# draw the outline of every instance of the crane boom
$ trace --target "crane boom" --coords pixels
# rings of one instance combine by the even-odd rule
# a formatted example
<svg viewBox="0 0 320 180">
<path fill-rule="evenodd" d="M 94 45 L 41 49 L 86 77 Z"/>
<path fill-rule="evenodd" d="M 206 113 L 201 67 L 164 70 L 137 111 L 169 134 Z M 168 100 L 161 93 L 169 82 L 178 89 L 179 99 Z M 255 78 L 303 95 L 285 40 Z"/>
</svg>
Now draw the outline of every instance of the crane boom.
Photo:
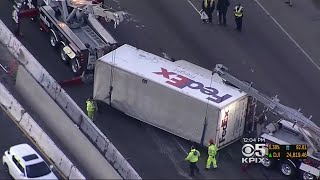
<svg viewBox="0 0 320 180">
<path fill-rule="evenodd" d="M 122 11 L 116 11 L 111 8 L 106 7 L 101 4 L 96 4 L 95 5 L 94 0 L 44 0 L 44 3 L 52 7 L 58 7 L 62 13 L 63 17 L 66 22 L 70 20 L 77 13 L 82 12 L 80 13 L 90 14 L 94 15 L 96 17 L 100 17 L 104 18 L 107 22 L 112 21 L 114 22 L 114 28 L 116 28 L 124 19 L 124 15 L 126 14 Z M 68 7 L 72 7 L 73 10 L 70 14 L 68 11 Z"/>
<path fill-rule="evenodd" d="M 309 118 L 305 117 L 300 111 L 286 106 L 280 103 L 280 100 L 276 97 L 271 98 L 259 92 L 259 91 L 252 87 L 252 83 L 247 83 L 242 81 L 231 75 L 227 71 L 229 69 L 221 64 L 217 64 L 212 73 L 217 73 L 224 81 L 227 84 L 229 84 L 238 88 L 242 91 L 246 92 L 247 94 L 263 104 L 268 108 L 268 110 L 282 117 L 282 118 L 292 122 L 294 125 L 298 125 L 298 128 L 300 132 L 309 143 L 312 148 L 314 149 L 315 153 L 319 153 L 320 149 L 320 128 L 315 123 L 310 120 L 312 116 Z M 309 137 L 305 131 L 306 129 L 310 133 L 312 137 Z"/>
</svg>

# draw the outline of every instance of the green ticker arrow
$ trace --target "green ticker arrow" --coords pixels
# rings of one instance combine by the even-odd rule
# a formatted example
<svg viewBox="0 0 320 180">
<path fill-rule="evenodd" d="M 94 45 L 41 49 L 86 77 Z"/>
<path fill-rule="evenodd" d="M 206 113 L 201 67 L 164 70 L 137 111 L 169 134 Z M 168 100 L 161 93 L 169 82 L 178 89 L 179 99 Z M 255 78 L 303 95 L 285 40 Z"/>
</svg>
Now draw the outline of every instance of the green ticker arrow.
<svg viewBox="0 0 320 180">
<path fill-rule="evenodd" d="M 272 154 L 270 152 L 268 156 L 270 158 L 272 158 Z"/>
</svg>

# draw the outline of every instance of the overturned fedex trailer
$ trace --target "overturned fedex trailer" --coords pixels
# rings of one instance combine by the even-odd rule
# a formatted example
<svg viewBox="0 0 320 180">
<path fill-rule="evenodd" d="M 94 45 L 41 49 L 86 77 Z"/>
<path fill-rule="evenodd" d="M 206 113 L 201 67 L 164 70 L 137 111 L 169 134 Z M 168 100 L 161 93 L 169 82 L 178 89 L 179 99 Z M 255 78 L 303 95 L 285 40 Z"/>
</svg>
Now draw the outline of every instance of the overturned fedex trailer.
<svg viewBox="0 0 320 180">
<path fill-rule="evenodd" d="M 188 140 L 202 144 L 212 138 L 220 149 L 237 140 L 243 135 L 246 123 L 246 119 L 248 102 L 248 96 L 236 88 L 223 84 L 222 79 L 216 74 L 212 75 L 212 72 L 182 60 L 173 62 L 152 54 L 128 45 L 124 45 L 102 57 L 96 62 L 94 80 L 94 92 L 93 96 L 95 100 L 104 102 L 132 117 L 157 127 Z"/>
</svg>

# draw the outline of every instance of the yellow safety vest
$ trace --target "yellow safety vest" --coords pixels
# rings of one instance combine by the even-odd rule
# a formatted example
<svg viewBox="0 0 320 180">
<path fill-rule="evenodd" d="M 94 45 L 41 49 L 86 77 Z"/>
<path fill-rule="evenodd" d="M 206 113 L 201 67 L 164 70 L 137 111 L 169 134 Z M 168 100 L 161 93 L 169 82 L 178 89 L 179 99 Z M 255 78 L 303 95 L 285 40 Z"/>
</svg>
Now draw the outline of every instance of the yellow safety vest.
<svg viewBox="0 0 320 180">
<path fill-rule="evenodd" d="M 212 144 L 210 144 L 208 148 L 208 155 L 211 156 L 215 156 L 217 151 L 217 149 L 216 145 Z"/>
<path fill-rule="evenodd" d="M 94 109 L 94 105 L 92 101 L 91 100 L 87 100 L 86 103 L 87 107 L 87 111 L 94 111 L 95 107 Z"/>
<path fill-rule="evenodd" d="M 204 7 L 207 8 L 208 6 L 208 1 L 210 0 L 204 0 Z M 211 0 L 210 5 L 211 8 L 213 5 L 214 0 Z"/>
<path fill-rule="evenodd" d="M 235 11 L 234 14 L 236 17 L 242 17 L 243 15 L 243 7 L 241 6 L 236 6 L 234 10 Z"/>
<path fill-rule="evenodd" d="M 192 149 L 189 153 L 186 159 L 184 160 L 188 160 L 190 162 L 194 163 L 198 161 L 200 154 L 200 152 L 198 150 L 194 149 Z"/>
</svg>

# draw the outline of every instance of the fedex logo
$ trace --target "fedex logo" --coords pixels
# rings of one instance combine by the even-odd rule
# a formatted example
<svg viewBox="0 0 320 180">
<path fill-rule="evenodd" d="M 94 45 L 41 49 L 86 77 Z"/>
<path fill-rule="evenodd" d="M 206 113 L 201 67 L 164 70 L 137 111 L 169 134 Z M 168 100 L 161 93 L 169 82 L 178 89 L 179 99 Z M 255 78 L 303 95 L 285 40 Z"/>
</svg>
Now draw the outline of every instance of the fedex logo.
<svg viewBox="0 0 320 180">
<path fill-rule="evenodd" d="M 221 131 L 222 129 L 221 137 L 219 139 L 219 143 L 221 143 L 225 141 L 225 137 L 227 132 L 228 123 L 229 115 L 229 111 L 226 111 L 223 119 L 221 123 Z"/>
<path fill-rule="evenodd" d="M 197 82 L 181 75 L 177 74 L 174 72 L 170 72 L 163 68 L 161 68 L 161 72 L 153 72 L 153 73 L 158 75 L 162 75 L 164 78 L 169 79 L 166 83 L 176 87 L 180 89 L 187 88 L 193 89 L 196 90 L 200 90 L 201 93 L 208 95 L 208 97 L 207 99 L 211 101 L 216 103 L 220 103 L 228 99 L 233 96 L 228 94 L 222 95 L 224 96 L 219 96 L 219 91 L 216 89 L 212 87 L 204 87 L 203 83 Z"/>
</svg>

